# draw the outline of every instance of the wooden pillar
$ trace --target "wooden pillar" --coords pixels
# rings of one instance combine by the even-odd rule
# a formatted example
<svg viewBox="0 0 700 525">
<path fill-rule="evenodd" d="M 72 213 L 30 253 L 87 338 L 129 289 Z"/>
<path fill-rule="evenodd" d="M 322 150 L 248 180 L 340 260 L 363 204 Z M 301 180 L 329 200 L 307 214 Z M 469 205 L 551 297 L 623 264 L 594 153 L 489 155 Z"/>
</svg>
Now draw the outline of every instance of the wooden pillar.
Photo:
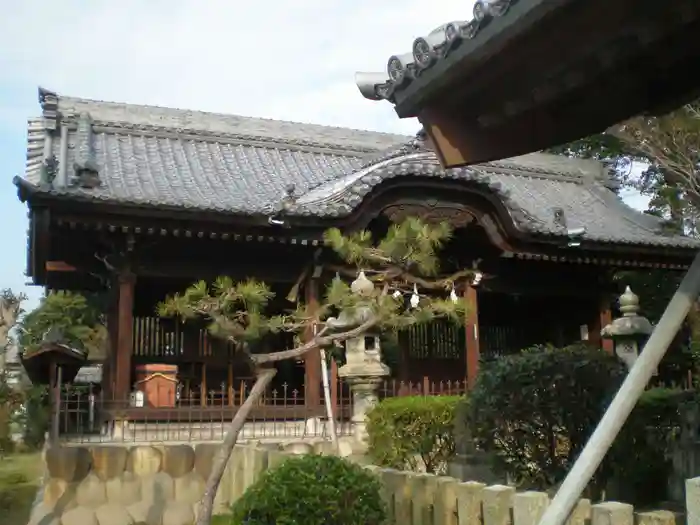
<svg viewBox="0 0 700 525">
<path fill-rule="evenodd" d="M 466 358 L 466 369 L 467 385 L 469 389 L 473 388 L 478 374 L 480 353 L 479 342 L 478 309 L 478 294 L 477 289 L 470 285 L 467 285 L 465 291 L 465 299 L 467 311 L 465 320 Z"/>
<path fill-rule="evenodd" d="M 304 387 L 305 397 L 305 403 L 307 407 L 318 408 L 321 404 L 321 365 L 320 352 L 316 348 L 306 354 L 304 362 L 305 364 L 305 383 Z M 314 279 L 309 279 L 306 284 L 305 289 L 305 299 L 307 310 L 311 316 L 317 312 L 319 306 L 318 299 L 318 282 Z M 311 326 L 306 329 L 304 336 L 304 341 L 310 341 L 313 337 L 313 329 Z"/>
<path fill-rule="evenodd" d="M 131 272 L 123 272 L 118 275 L 118 329 L 114 372 L 115 378 L 115 400 L 122 402 L 128 401 L 132 386 L 131 381 L 133 345 L 133 320 L 135 277 Z"/>
<path fill-rule="evenodd" d="M 107 322 L 107 351 L 103 365 L 102 388 L 104 399 L 111 400 L 114 394 L 115 378 L 115 364 L 118 340 L 118 286 L 117 289 L 111 289 L 108 297 Z"/>
<path fill-rule="evenodd" d="M 597 304 L 597 306 L 593 321 L 589 330 L 589 341 L 594 347 L 603 349 L 606 352 L 612 354 L 614 351 L 614 345 L 612 340 L 608 339 L 602 339 L 600 330 L 612 322 L 611 298 L 606 294 Z"/>
</svg>

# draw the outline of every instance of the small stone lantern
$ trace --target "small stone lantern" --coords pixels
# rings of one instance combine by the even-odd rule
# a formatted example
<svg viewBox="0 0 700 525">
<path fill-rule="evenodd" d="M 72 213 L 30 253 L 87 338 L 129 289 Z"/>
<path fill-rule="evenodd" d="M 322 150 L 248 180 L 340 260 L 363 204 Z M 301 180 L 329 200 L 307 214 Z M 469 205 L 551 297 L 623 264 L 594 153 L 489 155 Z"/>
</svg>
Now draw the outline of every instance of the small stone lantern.
<svg viewBox="0 0 700 525">
<path fill-rule="evenodd" d="M 352 414 L 353 432 L 356 442 L 357 453 L 363 451 L 366 447 L 367 440 L 366 421 L 366 413 L 377 403 L 377 391 L 383 377 L 389 375 L 390 370 L 381 360 L 381 351 L 379 333 L 371 330 L 361 335 L 347 340 L 345 344 L 346 350 L 346 364 L 339 368 L 338 375 L 346 380 L 350 386 L 353 402 Z M 337 319 L 331 318 L 327 320 L 327 326 L 336 331 L 345 331 L 359 326 L 368 319 L 372 313 L 370 307 L 359 304 L 351 313 L 344 311 L 340 313 Z M 351 283 L 351 291 L 359 296 L 370 297 L 374 290 L 374 284 L 365 276 L 364 272 L 360 272 L 356 280 Z"/>
<path fill-rule="evenodd" d="M 637 358 L 641 347 L 653 331 L 653 327 L 647 318 L 639 315 L 639 298 L 628 286 L 619 299 L 619 308 L 623 316 L 616 319 L 601 330 L 601 337 L 613 340 L 616 355 L 631 369 Z"/>
</svg>

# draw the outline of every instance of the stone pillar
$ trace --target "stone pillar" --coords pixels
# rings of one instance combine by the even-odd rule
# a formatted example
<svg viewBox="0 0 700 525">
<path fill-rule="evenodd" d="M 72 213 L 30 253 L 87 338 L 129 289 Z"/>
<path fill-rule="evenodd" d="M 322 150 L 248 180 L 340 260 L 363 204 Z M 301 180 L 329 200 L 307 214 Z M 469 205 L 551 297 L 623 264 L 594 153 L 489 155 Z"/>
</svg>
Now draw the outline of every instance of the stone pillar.
<svg viewBox="0 0 700 525">
<path fill-rule="evenodd" d="M 381 377 L 346 377 L 347 381 L 350 387 L 352 398 L 352 415 L 351 420 L 353 427 L 353 435 L 358 445 L 358 449 L 366 448 L 367 442 L 366 416 L 369 411 L 378 401 L 377 391 L 381 381 Z"/>
<path fill-rule="evenodd" d="M 640 348 L 653 331 L 653 327 L 647 318 L 639 315 L 639 298 L 628 286 L 619 299 L 619 305 L 622 317 L 616 319 L 601 330 L 601 338 L 613 340 L 615 354 L 631 369 L 639 354 Z"/>
</svg>

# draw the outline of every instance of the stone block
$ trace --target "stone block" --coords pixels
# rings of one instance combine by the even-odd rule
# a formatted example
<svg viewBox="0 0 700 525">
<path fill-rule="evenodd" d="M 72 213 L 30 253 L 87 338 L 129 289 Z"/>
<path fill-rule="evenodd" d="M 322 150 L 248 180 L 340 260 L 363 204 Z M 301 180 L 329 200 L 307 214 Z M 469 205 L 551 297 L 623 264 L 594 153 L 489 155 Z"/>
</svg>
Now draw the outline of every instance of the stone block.
<svg viewBox="0 0 700 525">
<path fill-rule="evenodd" d="M 459 525 L 457 511 L 457 500 L 456 487 L 459 481 L 450 477 L 438 477 L 436 480 L 436 489 L 434 507 L 434 525 Z"/>
<path fill-rule="evenodd" d="M 43 489 L 43 504 L 52 509 L 56 508 L 61 510 L 65 510 L 75 506 L 76 492 L 76 485 L 57 478 L 49 478 L 45 483 Z"/>
<path fill-rule="evenodd" d="M 616 502 L 605 502 L 592 506 L 592 525 L 634 525 L 634 514 L 632 505 Z"/>
<path fill-rule="evenodd" d="M 383 468 L 378 471 L 378 474 L 383 491 L 382 495 L 385 502 L 387 513 L 387 523 L 395 523 L 395 494 L 398 489 L 397 483 L 399 478 L 395 469 Z"/>
<path fill-rule="evenodd" d="M 129 505 L 126 509 L 129 514 L 137 525 L 162 525 L 163 521 L 163 510 L 165 506 L 165 502 L 140 501 L 134 504 Z"/>
<path fill-rule="evenodd" d="M 150 446 L 137 446 L 130 449 L 127 459 L 127 471 L 132 472 L 138 476 L 146 476 L 153 475 L 161 471 L 162 463 L 162 453 L 154 447 Z"/>
<path fill-rule="evenodd" d="M 243 447 L 239 445 L 235 446 L 229 464 L 230 469 L 231 491 L 231 503 L 233 503 L 242 496 L 245 488 L 244 475 L 244 467 L 245 465 L 244 460 Z"/>
<path fill-rule="evenodd" d="M 636 518 L 636 525 L 676 525 L 676 516 L 673 512 L 661 510 L 656 511 L 644 512 L 637 513 Z"/>
<path fill-rule="evenodd" d="M 216 514 L 224 514 L 228 512 L 231 503 L 232 483 L 232 477 L 231 473 L 232 463 L 231 459 L 229 458 L 215 496 L 213 507 L 213 512 Z M 205 486 L 208 479 L 200 475 L 203 481 Z M 195 470 L 194 472 L 198 475 L 200 474 Z"/>
<path fill-rule="evenodd" d="M 700 477 L 696 477 L 691 479 L 686 480 L 685 486 L 686 490 L 686 494 L 685 498 L 686 502 L 686 515 L 687 525 L 700 525 Z"/>
<path fill-rule="evenodd" d="M 520 493 L 516 493 L 513 499 L 513 521 L 518 525 L 537 525 L 549 504 L 549 497 L 546 493 L 530 491 Z"/>
<path fill-rule="evenodd" d="M 61 518 L 61 525 L 99 525 L 97 518 L 93 509 L 78 506 L 72 509 L 63 514 Z"/>
<path fill-rule="evenodd" d="M 569 518 L 566 523 L 566 525 L 585 525 L 590 522 L 591 514 L 591 501 L 588 499 L 580 499 L 574 508 Z"/>
<path fill-rule="evenodd" d="M 458 525 L 465 525 L 480 524 L 481 520 L 482 504 L 484 492 L 486 485 L 478 482 L 469 481 L 459 483 L 454 487 L 457 500 Z"/>
<path fill-rule="evenodd" d="M 313 453 L 319 455 L 335 455 L 335 451 L 333 446 L 330 441 L 317 441 L 312 443 Z"/>
<path fill-rule="evenodd" d="M 251 446 L 242 447 L 243 463 L 243 483 L 244 493 L 246 489 L 254 484 L 257 478 L 256 461 L 256 449 Z"/>
<path fill-rule="evenodd" d="M 256 448 L 252 450 L 251 459 L 251 466 L 253 473 L 253 482 L 256 482 L 268 468 L 269 462 L 269 451 L 265 449 L 261 448 Z"/>
<path fill-rule="evenodd" d="M 189 504 L 177 501 L 178 502 L 173 501 L 168 503 L 164 508 L 162 520 L 162 525 L 194 525 L 195 518 L 194 513 L 193 506 Z"/>
<path fill-rule="evenodd" d="M 83 507 L 95 509 L 107 503 L 106 489 L 104 482 L 99 479 L 95 474 L 91 473 L 82 481 L 78 485 L 76 491 L 76 500 L 78 505 Z"/>
<path fill-rule="evenodd" d="M 313 446 L 310 443 L 301 441 L 292 442 L 286 443 L 282 445 L 282 450 L 286 453 L 290 455 L 296 455 L 313 454 L 314 452 Z"/>
<path fill-rule="evenodd" d="M 111 479 L 105 482 L 106 495 L 108 503 L 116 504 L 126 506 L 133 504 L 141 499 L 141 479 L 132 472 L 124 472 L 120 477 Z"/>
<path fill-rule="evenodd" d="M 411 524 L 412 510 L 411 495 L 409 483 L 410 474 L 406 472 L 389 469 L 385 470 L 383 477 L 392 489 L 394 503 L 393 516 L 394 522 L 398 524 Z"/>
<path fill-rule="evenodd" d="M 274 468 L 282 463 L 288 456 L 288 455 L 283 452 L 279 450 L 270 450 L 267 452 L 268 462 L 268 469 Z"/>
<path fill-rule="evenodd" d="M 125 506 L 113 504 L 105 504 L 94 511 L 99 525 L 134 525 L 134 519 L 128 512 Z"/>
<path fill-rule="evenodd" d="M 174 495 L 174 479 L 163 471 L 155 474 L 141 477 L 141 500 L 157 503 L 168 501 L 173 499 Z"/>
<path fill-rule="evenodd" d="M 219 444 L 208 444 L 197 444 L 194 450 L 195 456 L 194 465 L 194 469 L 203 479 L 207 479 L 211 472 L 214 460 L 221 447 Z"/>
<path fill-rule="evenodd" d="M 92 457 L 92 471 L 100 480 L 105 481 L 119 477 L 123 474 L 126 468 L 127 457 L 129 452 L 127 448 L 118 446 L 99 446 L 93 448 L 91 453 Z"/>
<path fill-rule="evenodd" d="M 513 487 L 502 485 L 495 485 L 484 488 L 482 494 L 483 521 L 485 525 L 512 525 L 511 521 L 511 509 L 513 505 L 513 499 L 516 491 Z"/>
<path fill-rule="evenodd" d="M 44 456 L 47 470 L 50 477 L 61 479 L 68 482 L 78 482 L 85 478 L 89 472 L 91 467 L 91 455 L 87 448 L 79 447 L 67 447 L 53 446 L 46 449 Z"/>
<path fill-rule="evenodd" d="M 205 480 L 197 473 L 192 471 L 185 475 L 174 479 L 174 500 L 184 502 L 190 504 L 194 504 L 200 500 L 204 492 L 205 486 Z"/>
<path fill-rule="evenodd" d="M 412 519 L 414 524 L 432 523 L 433 509 L 437 484 L 437 476 L 429 474 L 421 473 L 410 475 L 408 479 L 409 488 L 412 498 Z"/>
<path fill-rule="evenodd" d="M 195 451 L 190 445 L 172 445 L 170 446 L 165 446 L 163 451 L 162 464 L 161 470 L 174 478 L 184 476 L 189 473 L 194 469 L 195 459 Z"/>
</svg>

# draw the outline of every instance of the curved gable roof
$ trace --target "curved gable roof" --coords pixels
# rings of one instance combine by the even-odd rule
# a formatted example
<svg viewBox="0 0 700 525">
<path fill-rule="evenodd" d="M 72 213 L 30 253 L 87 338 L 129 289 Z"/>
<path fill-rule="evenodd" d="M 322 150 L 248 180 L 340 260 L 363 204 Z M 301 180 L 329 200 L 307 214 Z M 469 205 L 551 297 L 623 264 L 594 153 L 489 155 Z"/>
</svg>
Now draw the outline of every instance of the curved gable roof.
<svg viewBox="0 0 700 525">
<path fill-rule="evenodd" d="M 684 247 L 700 246 L 697 241 L 676 235 L 664 235 L 660 220 L 629 208 L 607 186 L 607 173 L 600 163 L 538 153 L 462 168 L 442 170 L 433 153 L 418 138 L 341 128 L 62 97 L 42 89 L 42 118 L 30 120 L 27 170 L 23 178 L 14 178 L 23 199 L 33 194 L 119 205 L 204 211 L 244 215 L 270 215 L 280 210 L 292 187 L 295 200 L 287 212 L 293 215 L 335 218 L 352 214 L 371 191 L 386 181 L 399 176 L 455 180 L 485 188 L 501 200 L 517 228 L 524 232 L 553 236 L 566 235 L 566 230 L 554 220 L 554 208 L 563 208 L 569 228 L 585 227 L 587 240 L 609 243 Z M 97 171 L 98 184 L 92 188 L 81 184 L 74 176 L 88 165 Z M 50 157 L 55 158 L 52 181 L 42 180 Z M 67 131 L 65 144 L 61 139 L 60 127 Z"/>
</svg>

